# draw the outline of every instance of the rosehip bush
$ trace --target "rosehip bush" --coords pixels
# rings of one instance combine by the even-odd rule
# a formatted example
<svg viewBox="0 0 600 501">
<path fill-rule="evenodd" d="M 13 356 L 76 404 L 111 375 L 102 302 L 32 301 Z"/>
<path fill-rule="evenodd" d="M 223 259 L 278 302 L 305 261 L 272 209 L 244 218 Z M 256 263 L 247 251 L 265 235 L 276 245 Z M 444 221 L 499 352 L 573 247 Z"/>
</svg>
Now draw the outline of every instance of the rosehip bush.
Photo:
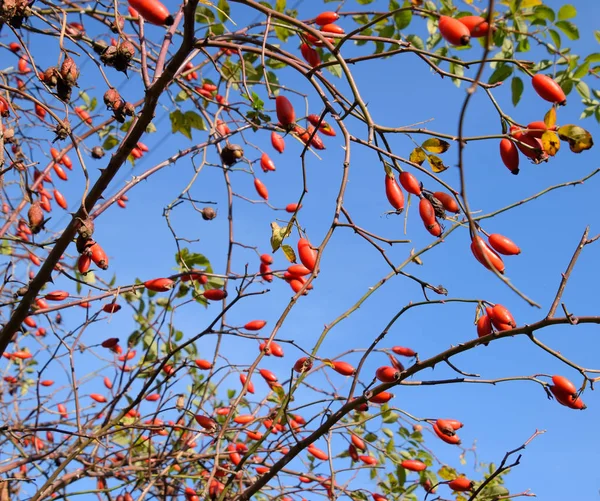
<svg viewBox="0 0 600 501">
<path fill-rule="evenodd" d="M 344 3 L 235 0 L 137 1 L 74 4 L 61 0 L 52 3 L 2 2 L 4 68 L 0 85 L 2 325 L 0 498 L 37 500 L 62 498 L 210 500 L 415 499 L 497 500 L 526 496 L 546 487 L 532 465 L 520 465 L 521 452 L 546 426 L 518 427 L 522 409 L 557 416 L 554 431 L 583 448 L 593 440 L 570 440 L 599 406 L 592 391 L 598 379 L 583 333 L 600 322 L 577 273 L 584 266 L 592 279 L 596 188 L 589 165 L 600 115 L 600 91 L 596 88 L 600 56 L 581 41 L 575 5 L 555 9 L 539 0 L 482 3 L 418 0 Z M 566 453 L 562 472 L 586 489 L 586 480 Z M 501 453 L 480 454 L 477 443 L 501 442 Z M 594 17 L 586 3 L 579 16 Z"/>
</svg>

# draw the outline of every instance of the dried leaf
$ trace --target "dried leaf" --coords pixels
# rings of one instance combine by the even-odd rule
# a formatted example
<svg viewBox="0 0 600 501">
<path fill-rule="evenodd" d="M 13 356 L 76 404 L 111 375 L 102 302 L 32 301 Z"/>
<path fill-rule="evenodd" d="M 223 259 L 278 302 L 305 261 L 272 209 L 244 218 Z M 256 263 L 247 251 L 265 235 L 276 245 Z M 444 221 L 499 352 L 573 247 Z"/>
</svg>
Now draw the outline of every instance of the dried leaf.
<svg viewBox="0 0 600 501">
<path fill-rule="evenodd" d="M 578 126 L 570 124 L 571 125 L 564 125 L 558 129 L 558 135 L 561 139 L 569 142 L 570 149 L 576 154 L 589 149 L 593 146 L 593 140 L 591 134 L 586 130 Z"/>
<path fill-rule="evenodd" d="M 435 155 L 428 155 L 427 158 L 428 162 L 432 169 L 434 173 L 440 173 L 446 170 L 448 167 L 444 165 L 442 160 L 438 157 Z"/>
</svg>

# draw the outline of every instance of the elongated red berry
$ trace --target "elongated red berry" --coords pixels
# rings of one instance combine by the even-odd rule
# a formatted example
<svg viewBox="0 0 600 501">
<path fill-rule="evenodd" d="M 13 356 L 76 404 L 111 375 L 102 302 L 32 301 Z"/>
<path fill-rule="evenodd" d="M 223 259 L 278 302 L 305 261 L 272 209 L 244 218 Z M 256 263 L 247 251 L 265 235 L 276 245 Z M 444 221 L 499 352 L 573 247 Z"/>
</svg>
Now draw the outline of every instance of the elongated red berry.
<svg viewBox="0 0 600 501">
<path fill-rule="evenodd" d="M 285 141 L 283 137 L 279 134 L 277 132 L 273 131 L 271 134 L 271 143 L 273 147 L 277 152 L 282 153 L 284 152 L 285 148 Z"/>
<path fill-rule="evenodd" d="M 128 0 L 131 7 L 148 22 L 155 25 L 162 26 L 162 25 L 169 26 L 173 24 L 174 20 L 165 6 L 158 0 Z"/>
<path fill-rule="evenodd" d="M 504 164 L 509 170 L 512 174 L 517 175 L 519 172 L 519 161 L 518 150 L 514 143 L 510 139 L 505 138 L 500 141 L 500 152 L 501 158 Z"/>
<path fill-rule="evenodd" d="M 400 183 L 405 190 L 409 193 L 413 194 L 420 197 L 422 190 L 421 185 L 414 175 L 408 172 L 404 171 L 404 172 L 400 173 L 399 177 Z"/>
<path fill-rule="evenodd" d="M 520 254 L 521 250 L 513 241 L 502 235 L 498 234 L 490 234 L 488 238 L 489 244 L 494 250 L 500 254 L 507 255 L 516 255 Z"/>
<path fill-rule="evenodd" d="M 482 37 L 486 36 L 489 31 L 489 24 L 483 17 L 479 16 L 465 16 L 457 19 L 458 21 L 465 25 L 469 30 L 471 37 Z"/>
<path fill-rule="evenodd" d="M 538 73 L 532 77 L 532 85 L 539 96 L 544 100 L 562 105 L 566 105 L 566 95 L 558 83 L 550 77 L 544 74 Z"/>
<path fill-rule="evenodd" d="M 448 16 L 440 16 L 439 23 L 439 30 L 442 37 L 452 45 L 461 46 L 469 44 L 471 35 L 470 34 L 470 29 L 458 20 Z"/>
<path fill-rule="evenodd" d="M 157 278 L 144 282 L 144 286 L 149 290 L 157 292 L 164 292 L 172 289 L 175 283 L 174 281 L 168 278 Z"/>
<path fill-rule="evenodd" d="M 280 95 L 276 99 L 276 111 L 277 117 L 280 123 L 285 127 L 295 124 L 295 113 L 294 108 L 289 99 L 284 96 Z"/>
<path fill-rule="evenodd" d="M 315 19 L 315 23 L 320 26 L 324 26 L 331 23 L 335 22 L 340 17 L 338 13 L 333 11 L 326 11 L 319 14 Z"/>
<path fill-rule="evenodd" d="M 389 202 L 396 211 L 401 211 L 404 207 L 404 195 L 400 187 L 393 176 L 385 175 L 385 188 L 386 196 Z"/>
</svg>

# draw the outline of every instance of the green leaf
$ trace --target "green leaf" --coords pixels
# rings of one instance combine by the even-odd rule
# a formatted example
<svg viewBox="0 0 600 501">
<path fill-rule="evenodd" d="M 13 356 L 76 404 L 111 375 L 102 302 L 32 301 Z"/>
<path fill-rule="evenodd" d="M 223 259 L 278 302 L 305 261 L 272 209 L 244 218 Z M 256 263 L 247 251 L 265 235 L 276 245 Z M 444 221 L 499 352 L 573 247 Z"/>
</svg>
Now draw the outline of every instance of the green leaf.
<svg viewBox="0 0 600 501">
<path fill-rule="evenodd" d="M 482 490 L 481 495 L 486 498 L 496 499 L 500 497 L 508 497 L 510 494 L 509 490 L 505 487 L 501 485 L 495 485 L 491 486 L 488 486 Z"/>
<path fill-rule="evenodd" d="M 545 5 L 541 5 L 534 8 L 533 13 L 535 17 L 539 19 L 543 19 L 554 23 L 555 18 L 555 14 L 553 9 Z"/>
<path fill-rule="evenodd" d="M 293 249 L 290 245 L 285 244 L 281 247 L 284 254 L 287 260 L 292 263 L 296 263 L 296 255 Z"/>
<path fill-rule="evenodd" d="M 561 48 L 561 39 L 560 35 L 557 31 L 550 29 L 548 31 L 551 37 L 556 48 L 559 49 Z"/>
<path fill-rule="evenodd" d="M 199 6 L 196 11 L 196 22 L 205 25 L 209 25 L 214 24 L 215 20 L 215 16 L 211 9 L 203 6 Z"/>
<path fill-rule="evenodd" d="M 148 133 L 153 133 L 157 131 L 156 127 L 153 122 L 150 122 L 146 128 L 145 132 Z"/>
<path fill-rule="evenodd" d="M 275 10 L 280 13 L 283 13 L 286 7 L 286 0 L 276 0 L 275 6 Z"/>
<path fill-rule="evenodd" d="M 3 241 L 0 245 L 0 254 L 5 255 L 11 255 L 12 253 L 12 249 L 10 245 L 9 245 L 7 241 Z"/>
<path fill-rule="evenodd" d="M 579 81 L 576 85 L 576 89 L 577 91 L 583 99 L 588 99 L 588 101 L 591 97 L 589 86 L 583 81 Z"/>
<path fill-rule="evenodd" d="M 557 132 L 560 139 L 568 141 L 572 152 L 577 153 L 590 149 L 593 145 L 593 140 L 591 134 L 581 127 L 574 125 L 564 125 L 559 128 Z"/>
<path fill-rule="evenodd" d="M 416 35 L 412 34 L 411 34 L 406 37 L 406 41 L 410 43 L 416 48 L 420 50 L 424 50 L 425 49 L 425 45 L 422 39 Z"/>
<path fill-rule="evenodd" d="M 496 69 L 490 77 L 488 81 L 489 84 L 494 84 L 506 80 L 513 72 L 513 66 L 504 64 L 501 65 L 499 64 Z"/>
<path fill-rule="evenodd" d="M 436 138 L 430 138 L 423 142 L 421 146 L 424 149 L 432 153 L 442 154 L 447 151 L 450 147 L 450 143 L 440 139 Z"/>
<path fill-rule="evenodd" d="M 197 267 L 203 267 L 210 266 L 209 260 L 203 255 L 199 253 L 191 253 L 188 248 L 184 248 L 175 255 L 175 260 L 180 267 L 182 271 L 195 269 Z"/>
<path fill-rule="evenodd" d="M 600 43 L 600 30 L 595 30 L 594 33 L 594 37 L 595 37 L 597 42 Z"/>
<path fill-rule="evenodd" d="M 570 40 L 575 40 L 579 39 L 579 31 L 576 25 L 569 21 L 559 21 L 555 23 L 556 27 L 560 29 Z"/>
<path fill-rule="evenodd" d="M 176 110 L 171 112 L 169 116 L 171 121 L 172 133 L 180 132 L 189 139 L 192 140 L 191 127 L 187 122 L 186 124 L 185 116 L 180 110 Z"/>
<path fill-rule="evenodd" d="M 227 0 L 219 0 L 218 5 L 217 13 L 219 20 L 223 23 L 228 20 L 228 17 L 230 13 L 230 8 Z"/>
<path fill-rule="evenodd" d="M 87 284 L 92 285 L 96 283 L 95 275 L 93 271 L 88 271 L 86 274 L 82 275 L 82 280 Z"/>
<path fill-rule="evenodd" d="M 522 95 L 524 89 L 524 85 L 522 80 L 519 76 L 514 76 L 511 81 L 512 101 L 513 106 L 517 106 L 519 102 Z"/>
<path fill-rule="evenodd" d="M 594 54 L 590 54 L 585 58 L 585 62 L 590 63 L 596 63 L 600 62 L 600 53 L 592 53 Z"/>
<path fill-rule="evenodd" d="M 292 31 L 284 27 L 277 25 L 274 28 L 275 33 L 278 39 L 285 43 L 288 39 L 292 33 Z"/>
<path fill-rule="evenodd" d="M 583 64 L 578 67 L 572 76 L 576 79 L 584 78 L 589 73 L 590 63 L 586 60 Z"/>
<path fill-rule="evenodd" d="M 357 3 L 361 5 L 367 5 L 373 2 L 375 0 L 357 0 Z"/>
<path fill-rule="evenodd" d="M 189 110 L 185 114 L 185 120 L 192 128 L 197 130 L 206 131 L 207 129 L 203 119 L 199 114 L 194 111 Z"/>
<path fill-rule="evenodd" d="M 184 89 L 183 89 L 176 95 L 175 100 L 177 102 L 182 102 L 190 98 L 190 93 L 188 90 Z"/>
<path fill-rule="evenodd" d="M 333 64 L 335 65 L 326 66 L 325 69 L 331 73 L 334 77 L 341 78 L 342 74 L 342 68 L 340 64 Z"/>
<path fill-rule="evenodd" d="M 520 4 L 520 9 L 534 8 L 534 7 L 542 5 L 542 0 L 522 0 Z"/>
<path fill-rule="evenodd" d="M 409 1 L 405 1 L 403 7 L 403 8 L 407 9 L 396 13 L 393 18 L 397 30 L 402 30 L 408 27 L 412 20 L 412 10 L 410 10 L 411 5 Z M 391 7 L 390 5 L 390 10 L 392 10 Z"/>
<path fill-rule="evenodd" d="M 577 12 L 576 8 L 572 5 L 568 4 L 564 4 L 559 10 L 558 15 L 558 20 L 560 21 L 570 19 L 576 17 L 577 13 Z"/>
<path fill-rule="evenodd" d="M 112 149 L 117 145 L 119 144 L 119 141 L 116 136 L 112 135 L 109 135 L 104 142 L 102 146 L 104 150 L 108 151 Z"/>
</svg>

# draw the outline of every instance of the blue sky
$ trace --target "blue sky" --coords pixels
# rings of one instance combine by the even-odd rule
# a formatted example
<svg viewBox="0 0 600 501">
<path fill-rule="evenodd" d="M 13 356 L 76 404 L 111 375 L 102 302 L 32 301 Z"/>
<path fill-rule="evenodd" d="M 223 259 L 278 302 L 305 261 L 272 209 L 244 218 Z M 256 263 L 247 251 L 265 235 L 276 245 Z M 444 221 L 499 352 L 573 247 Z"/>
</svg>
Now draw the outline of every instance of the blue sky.
<svg viewBox="0 0 600 501">
<path fill-rule="evenodd" d="M 472 384 L 396 388 L 393 404 L 419 417 L 454 417 L 466 423 L 460 434 L 466 448 L 476 441 L 478 460 L 498 463 L 506 451 L 522 444 L 537 429 L 548 430 L 524 451 L 521 463 L 508 477 L 507 487 L 514 493 L 530 489 L 541 499 L 593 499 L 600 489 L 596 468 L 598 405 L 594 393 L 587 391 L 583 397 L 589 408 L 577 413 L 546 399 L 543 389 L 531 382 L 512 382 L 495 385 Z M 506 234 L 523 248 L 520 256 L 506 258 L 507 275 L 515 285 L 542 305 L 542 311 L 530 307 L 472 258 L 467 229 L 456 230 L 444 243 L 423 256 L 424 266 L 410 265 L 406 271 L 449 290 L 449 297 L 485 299 L 508 306 L 520 325 L 542 319 L 549 307 L 563 272 L 587 224 L 594 236 L 598 231 L 596 202 L 599 178 L 593 178 L 582 186 L 564 188 L 484 223 L 486 231 Z M 103 276 L 117 275 L 120 285 L 171 274 L 174 266 L 175 245 L 161 213 L 186 185 L 194 172 L 186 158 L 130 190 L 127 210 L 112 206 L 97 222 L 96 237 L 111 257 L 111 268 Z M 429 120 L 427 128 L 454 135 L 465 89 L 433 74 L 415 57 L 408 55 L 352 66 L 353 75 L 375 121 L 393 127 Z M 375 250 L 346 228 L 339 228 L 324 254 L 314 289 L 291 313 L 277 336 L 311 349 L 323 329 L 351 305 L 390 269 Z M 521 174 L 512 177 L 499 160 L 497 140 L 470 142 L 464 154 L 471 209 L 487 213 L 534 194 L 548 186 L 581 178 L 598 167 L 595 149 L 575 156 L 565 147 L 547 164 L 533 166 L 521 158 Z M 403 217 L 382 215 L 389 207 L 383 191 L 383 170 L 374 153 L 353 145 L 345 205 L 358 225 L 390 239 L 410 238 L 413 243 L 394 246 L 388 253 L 396 264 L 404 260 L 411 248 L 419 249 L 434 239 L 423 229 L 414 205 L 409 208 L 408 235 L 403 235 Z M 381 347 L 406 344 L 426 358 L 475 336 L 474 306 L 453 303 L 414 309 L 395 324 Z M 388 282 L 357 311 L 331 331 L 318 355 L 331 358 L 351 348 L 365 348 L 402 306 L 423 299 L 418 285 L 399 276 Z M 462 370 L 481 374 L 483 379 L 538 374 L 562 374 L 581 384 L 577 375 L 522 337 L 498 341 L 452 359 Z M 220 170 L 207 166 L 192 190 L 193 198 L 217 202 L 219 217 L 207 223 L 185 205 L 173 210 L 173 221 L 181 237 L 199 240 L 188 247 L 209 257 L 217 273 L 222 273 L 227 240 L 225 191 Z M 338 138 L 325 138 L 328 150 L 307 157 L 308 193 L 299 217 L 313 244 L 320 243 L 331 223 L 344 154 Z M 300 146 L 288 138 L 284 156 L 271 149 L 268 131 L 244 137 L 274 158 L 276 173 L 255 172 L 269 187 L 271 203 L 279 208 L 297 200 L 301 190 Z M 125 181 L 191 143 L 181 135 L 172 135 L 165 113 L 174 106 L 165 99 L 155 121 L 158 132 L 143 138 L 152 151 L 132 168 L 125 165 L 108 193 L 114 193 Z M 546 328 L 539 339 L 585 367 L 594 368 L 600 346 L 594 326 Z M 574 314 L 591 315 L 597 311 L 596 293 L 598 245 L 585 248 L 562 300 Z M 269 253 L 270 222 L 286 213 L 273 213 L 266 206 L 235 199 L 235 239 Z M 275 281 L 268 296 L 243 301 L 227 318 L 230 325 L 242 325 L 252 318 L 264 318 L 272 328 L 291 297 L 289 286 Z M 542 119 L 548 108 L 527 83 L 518 110 L 511 105 L 509 82 L 493 91 L 504 111 L 522 123 Z M 477 92 L 468 109 L 466 135 L 500 134 L 499 119 L 484 93 Z M 595 1 L 579 1 L 577 19 L 582 39 L 574 45 L 582 55 L 599 50 L 592 34 L 600 7 Z M 135 325 L 125 309 L 107 325 L 97 323 L 83 335 L 89 344 L 120 331 L 123 340 Z M 197 306 L 182 308 L 175 324 L 188 336 L 202 330 L 218 307 L 213 304 L 207 311 Z M 251 363 L 247 353 L 259 352 L 252 341 L 239 341 L 225 338 L 224 350 L 232 363 Z M 292 71 L 279 72 L 280 83 L 307 92 L 311 113 L 322 112 L 317 95 Z M 260 364 L 284 378 L 300 353 L 287 346 L 285 359 L 267 359 Z M 100 100 L 106 88 L 90 64 L 82 76 L 85 90 Z M 256 200 L 251 175 L 234 171 L 231 179 L 236 193 Z M 559 109 L 559 124 L 577 123 L 582 107 L 574 91 L 566 108 Z M 457 149 L 455 143 L 443 158 L 450 168 L 439 177 L 458 188 Z M 460 468 L 457 450 L 432 438 L 427 442 L 442 460 Z M 253 250 L 235 250 L 235 271 L 258 268 L 258 260 Z M 142 97 L 137 74 L 118 88 L 129 101 Z M 64 193 L 73 201 L 83 186 L 83 176 L 75 169 Z M 423 380 L 452 377 L 456 374 L 441 366 L 418 375 Z M 413 146 L 407 138 L 391 138 L 395 152 L 407 158 Z M 320 2 L 300 2 L 300 17 L 308 18 L 320 12 Z M 366 376 L 388 360 L 382 353 L 371 356 L 363 371 Z M 473 455 L 461 470 L 479 481 L 481 473 L 474 470 Z M 598 125 L 590 118 L 580 124 L 598 137 Z M 83 320 L 82 309 L 63 314 L 70 321 Z M 259 160 L 261 152 L 245 145 L 248 160 Z M 424 21 L 415 19 L 410 30 L 424 35 Z M 482 51 L 477 45 L 460 57 L 476 59 Z M 365 128 L 352 122 L 350 132 L 364 138 Z M 297 96 L 289 96 L 301 116 L 305 105 Z M 62 228 L 67 217 L 52 219 L 52 229 Z M 274 268 L 286 268 L 285 258 L 277 253 Z M 206 140 L 206 132 L 194 131 L 194 144 Z M 210 359 L 212 342 L 208 339 L 202 356 Z M 161 28 L 149 27 L 149 35 L 156 39 L 161 33 Z M 254 88 L 273 110 L 264 89 Z M 369 49 L 348 47 L 345 56 Z M 88 160 L 88 168 L 92 171 L 103 162 Z M 438 187 L 419 174 L 433 192 Z M 70 287 L 66 281 L 57 281 L 57 288 Z M 566 479 L 557 486 L 546 479 Z M 535 47 L 528 59 L 541 56 Z M 343 359 L 355 363 L 359 357 L 352 355 Z M 216 80 L 214 70 L 202 76 Z M 378 2 L 370 4 L 384 10 L 385 4 Z M 241 26 L 246 17 L 234 17 Z M 560 2 L 545 2 L 558 9 Z M 340 384 L 342 376 L 331 377 Z"/>
</svg>

